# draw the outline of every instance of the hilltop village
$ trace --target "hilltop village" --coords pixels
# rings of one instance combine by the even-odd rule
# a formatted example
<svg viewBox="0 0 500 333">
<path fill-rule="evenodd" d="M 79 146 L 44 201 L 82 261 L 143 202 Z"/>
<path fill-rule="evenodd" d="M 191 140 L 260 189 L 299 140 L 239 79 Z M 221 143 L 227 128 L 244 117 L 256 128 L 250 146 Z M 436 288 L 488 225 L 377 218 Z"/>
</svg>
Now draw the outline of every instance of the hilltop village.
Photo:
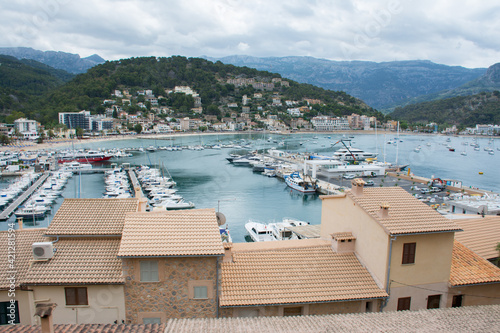
<svg viewBox="0 0 500 333">
<path fill-rule="evenodd" d="M 498 258 L 498 253 L 483 250 L 496 247 L 491 237 L 484 237 L 485 227 L 498 236 L 499 216 L 473 218 L 466 220 L 449 220 L 399 187 L 367 188 L 361 179 L 353 179 L 350 190 L 342 194 L 321 196 L 322 206 L 320 233 L 318 238 L 252 243 L 238 243 L 224 242 L 219 231 L 217 215 L 215 209 L 196 209 L 185 211 L 146 211 L 146 200 L 140 196 L 128 199 L 66 199 L 47 228 L 23 229 L 21 219 L 17 230 L 0 231 L 2 258 L 9 258 L 11 246 L 15 246 L 15 260 L 2 266 L 0 300 L 3 308 L 2 323 L 62 327 L 66 324 L 85 324 L 132 325 L 146 325 L 146 331 L 162 331 L 172 319 L 203 318 L 270 317 L 302 316 L 376 312 L 386 312 L 490 305 L 476 309 L 481 315 L 499 311 L 500 297 L 500 269 L 492 263 Z"/>
</svg>

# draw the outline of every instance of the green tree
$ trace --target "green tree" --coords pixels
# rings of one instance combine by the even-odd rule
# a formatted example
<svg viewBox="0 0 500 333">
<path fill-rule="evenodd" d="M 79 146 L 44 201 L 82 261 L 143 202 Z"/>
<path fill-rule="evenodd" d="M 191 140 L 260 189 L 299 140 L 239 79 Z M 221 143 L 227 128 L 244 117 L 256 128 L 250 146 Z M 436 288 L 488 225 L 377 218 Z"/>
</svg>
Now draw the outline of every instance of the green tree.
<svg viewBox="0 0 500 333">
<path fill-rule="evenodd" d="M 75 133 L 76 131 L 76 137 L 78 138 L 82 138 L 84 133 L 84 130 L 82 128 L 78 127 L 77 126 Z"/>
<path fill-rule="evenodd" d="M 140 134 L 142 132 L 142 128 L 143 129 L 141 124 L 136 124 L 133 128 L 134 131 L 138 134 Z"/>
<path fill-rule="evenodd" d="M 10 139 L 7 135 L 1 134 L 0 135 L 0 143 L 3 145 L 9 144 L 11 140 Z"/>
</svg>

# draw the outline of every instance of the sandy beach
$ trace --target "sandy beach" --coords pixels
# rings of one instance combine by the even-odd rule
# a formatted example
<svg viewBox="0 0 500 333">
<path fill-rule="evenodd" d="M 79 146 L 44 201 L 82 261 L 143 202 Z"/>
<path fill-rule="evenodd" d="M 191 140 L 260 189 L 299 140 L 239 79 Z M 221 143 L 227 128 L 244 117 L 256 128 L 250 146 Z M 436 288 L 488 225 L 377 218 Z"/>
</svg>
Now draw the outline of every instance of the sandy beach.
<svg viewBox="0 0 500 333">
<path fill-rule="evenodd" d="M 260 134 L 264 135 L 264 131 L 246 131 L 242 132 L 194 132 L 180 133 L 182 132 L 163 134 L 150 134 L 128 135 L 117 135 L 83 139 L 67 139 L 59 138 L 51 140 L 47 139 L 40 144 L 26 140 L 21 141 L 17 141 L 8 145 L 0 146 L 0 151 L 30 151 L 52 149 L 59 149 L 63 147 L 76 146 L 87 143 L 97 143 L 105 141 L 139 139 L 165 139 L 183 136 L 235 135 L 236 134 Z M 348 130 L 350 131 L 323 132 L 319 131 L 271 132 L 266 132 L 266 134 L 273 135 L 285 135 L 296 134 L 313 135 L 336 135 L 340 134 L 353 135 L 365 135 L 376 134 L 373 131 Z M 378 130 L 377 135 L 395 135 L 396 133 L 392 131 Z M 419 133 L 415 133 L 400 133 L 400 135 L 410 134 L 427 135 L 435 135 L 437 134 Z"/>
</svg>

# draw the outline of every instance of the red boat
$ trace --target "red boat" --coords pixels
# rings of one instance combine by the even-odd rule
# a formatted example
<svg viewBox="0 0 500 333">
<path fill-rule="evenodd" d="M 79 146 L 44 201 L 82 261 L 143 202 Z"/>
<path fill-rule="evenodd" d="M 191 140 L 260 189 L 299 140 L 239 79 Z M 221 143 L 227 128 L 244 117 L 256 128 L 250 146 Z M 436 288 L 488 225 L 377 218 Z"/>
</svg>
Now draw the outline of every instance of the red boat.
<svg viewBox="0 0 500 333">
<path fill-rule="evenodd" d="M 456 150 L 453 148 L 449 148 L 449 151 L 454 152 Z"/>
<path fill-rule="evenodd" d="M 106 161 L 110 159 L 113 156 L 103 152 L 90 150 L 86 152 L 76 152 L 72 154 L 67 154 L 58 158 L 58 163 L 63 163 L 76 161 L 82 163 L 92 163 Z"/>
</svg>

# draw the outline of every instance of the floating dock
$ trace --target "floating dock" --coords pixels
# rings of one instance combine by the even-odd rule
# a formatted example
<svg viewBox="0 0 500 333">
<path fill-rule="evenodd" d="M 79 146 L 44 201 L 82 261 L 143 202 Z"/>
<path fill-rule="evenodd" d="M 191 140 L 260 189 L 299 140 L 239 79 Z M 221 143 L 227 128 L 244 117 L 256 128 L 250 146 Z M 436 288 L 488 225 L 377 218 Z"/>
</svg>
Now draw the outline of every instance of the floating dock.
<svg viewBox="0 0 500 333">
<path fill-rule="evenodd" d="M 0 213 L 0 220 L 3 221 L 7 220 L 10 216 L 23 202 L 27 200 L 38 187 L 50 176 L 50 172 L 46 172 L 29 188 L 23 193 L 15 200 L 4 210 Z"/>
</svg>

